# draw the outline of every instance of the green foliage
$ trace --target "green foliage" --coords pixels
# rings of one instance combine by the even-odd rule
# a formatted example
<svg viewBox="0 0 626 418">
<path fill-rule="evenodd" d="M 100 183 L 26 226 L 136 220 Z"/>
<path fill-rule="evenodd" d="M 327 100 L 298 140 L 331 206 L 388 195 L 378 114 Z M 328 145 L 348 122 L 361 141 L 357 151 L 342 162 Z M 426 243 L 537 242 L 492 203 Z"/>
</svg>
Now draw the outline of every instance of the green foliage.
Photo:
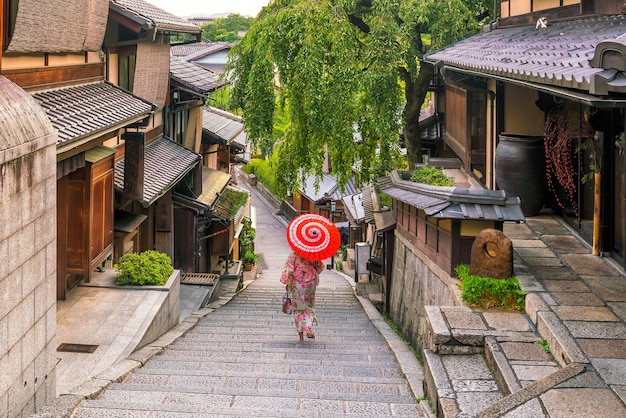
<svg viewBox="0 0 626 418">
<path fill-rule="evenodd" d="M 392 208 L 392 198 L 388 195 L 384 193 L 379 193 L 378 198 L 379 196 L 379 203 L 382 209 L 382 207 Z"/>
<path fill-rule="evenodd" d="M 251 159 L 250 163 L 245 165 L 244 169 L 247 173 L 255 175 L 258 181 L 270 190 L 274 195 L 284 197 L 286 194 L 284 189 L 279 189 L 276 178 L 275 168 L 277 163 L 278 156 L 278 152 L 274 152 L 269 159 L 265 159 L 255 158 Z"/>
<path fill-rule="evenodd" d="M 468 266 L 463 264 L 455 267 L 455 272 L 461 281 L 462 295 L 462 299 L 470 305 L 486 309 L 494 307 L 524 311 L 526 292 L 520 289 L 517 279 L 514 277 L 507 279 L 499 279 L 489 278 L 472 275 Z"/>
<path fill-rule="evenodd" d="M 414 182 L 431 185 L 438 186 L 454 186 L 454 178 L 446 175 L 441 168 L 430 166 L 421 166 L 414 170 L 411 175 L 410 180 Z"/>
<path fill-rule="evenodd" d="M 335 267 L 337 271 L 343 271 L 343 265 L 342 261 L 339 260 L 335 262 Z"/>
<path fill-rule="evenodd" d="M 548 353 L 552 352 L 551 351 L 548 341 L 544 339 L 542 339 L 537 341 L 534 343 L 541 345 L 542 348 L 544 352 Z"/>
<path fill-rule="evenodd" d="M 346 244 L 342 244 L 339 251 L 341 255 L 341 260 L 346 261 L 347 259 L 348 249 L 348 245 Z"/>
<path fill-rule="evenodd" d="M 240 115 L 240 109 L 235 109 L 230 106 L 230 86 L 226 86 L 222 88 L 209 94 L 208 98 L 205 104 L 209 106 L 217 108 L 231 113 Z"/>
<path fill-rule="evenodd" d="M 245 17 L 239 14 L 231 14 L 224 18 L 219 18 L 210 23 L 207 23 L 201 26 L 203 39 L 209 42 L 229 42 L 231 43 L 239 41 L 241 37 L 238 32 L 244 32 L 248 30 L 252 24 L 253 18 L 249 17 Z"/>
<path fill-rule="evenodd" d="M 230 209 L 229 216 L 232 220 L 242 206 L 248 201 L 249 197 L 248 193 L 227 188 L 219 198 L 219 202 L 227 202 L 227 205 Z"/>
<path fill-rule="evenodd" d="M 245 255 L 247 253 L 253 251 L 253 246 L 254 240 L 256 236 L 256 230 L 251 225 L 251 221 L 245 217 L 242 222 L 243 226 L 239 236 L 239 246 L 240 253 Z"/>
<path fill-rule="evenodd" d="M 140 254 L 132 253 L 125 254 L 120 258 L 118 263 L 116 281 L 118 285 L 164 285 L 174 270 L 172 266 L 170 257 L 164 253 L 152 250 L 148 250 Z"/>
<path fill-rule="evenodd" d="M 403 0 L 370 2 L 362 0 L 315 1 L 301 0 L 277 0 L 269 3 L 256 18 L 246 36 L 233 47 L 226 72 L 234 83 L 231 98 L 234 107 L 241 108 L 247 132 L 256 147 L 264 151 L 272 149 L 277 139 L 274 130 L 278 108 L 282 110 L 287 121 L 282 130 L 280 155 L 275 170 L 279 190 L 294 190 L 311 174 L 321 177 L 325 151 L 329 154 L 332 164 L 332 172 L 341 188 L 353 177 L 353 168 L 358 165 L 359 181 L 365 182 L 394 168 L 400 158 L 398 133 L 400 122 L 416 124 L 433 70 L 431 65 L 419 66 L 419 61 L 426 52 L 458 40 L 477 27 L 475 18 L 492 3 L 475 0 Z M 405 140 L 408 148 L 409 168 L 421 151 L 419 129 L 405 129 Z M 358 143 L 353 140 L 356 129 L 363 140 Z"/>
<path fill-rule="evenodd" d="M 260 255 L 252 251 L 247 251 L 241 261 L 245 264 L 255 264 L 259 261 Z"/>
</svg>

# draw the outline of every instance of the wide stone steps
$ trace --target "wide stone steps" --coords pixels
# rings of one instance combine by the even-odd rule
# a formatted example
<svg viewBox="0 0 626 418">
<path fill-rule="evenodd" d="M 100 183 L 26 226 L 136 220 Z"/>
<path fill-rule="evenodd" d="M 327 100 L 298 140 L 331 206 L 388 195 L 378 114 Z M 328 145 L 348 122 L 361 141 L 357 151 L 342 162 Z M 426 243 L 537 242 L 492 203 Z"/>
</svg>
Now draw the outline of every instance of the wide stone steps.
<svg viewBox="0 0 626 418">
<path fill-rule="evenodd" d="M 571 388 L 594 376 L 576 377 L 585 374 L 586 364 L 572 347 L 563 347 L 566 337 L 548 326 L 542 326 L 544 338 L 535 329 L 529 318 L 519 313 L 509 312 L 474 312 L 465 307 L 430 307 L 425 308 L 427 325 L 424 341 L 424 365 L 428 399 L 439 417 L 448 418 L 461 416 L 485 418 L 548 417 L 540 401 L 540 396 L 556 388 Z M 527 312 L 535 313 L 527 300 Z M 576 362 L 569 357 L 570 353 L 577 355 Z"/>
<path fill-rule="evenodd" d="M 315 327 L 316 339 L 299 341 L 291 315 L 283 314 L 280 310 L 283 293 L 279 283 L 258 279 L 228 303 L 205 316 L 189 331 L 152 358 L 142 367 L 134 370 L 124 382 L 111 384 L 98 399 L 82 401 L 73 418 L 112 416 L 119 417 L 249 417 L 419 417 L 418 406 L 407 381 L 386 341 L 373 325 L 343 277 L 327 281 L 318 288 L 316 305 L 319 325 Z"/>
</svg>

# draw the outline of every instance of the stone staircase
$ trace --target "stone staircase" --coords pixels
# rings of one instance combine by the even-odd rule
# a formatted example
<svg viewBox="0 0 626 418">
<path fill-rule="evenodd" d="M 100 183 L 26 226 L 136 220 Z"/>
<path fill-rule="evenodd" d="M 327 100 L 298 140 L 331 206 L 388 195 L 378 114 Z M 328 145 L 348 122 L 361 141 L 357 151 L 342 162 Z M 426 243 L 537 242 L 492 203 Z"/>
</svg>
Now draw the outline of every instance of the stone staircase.
<svg viewBox="0 0 626 418">
<path fill-rule="evenodd" d="M 300 342 L 294 329 L 292 316 L 280 313 L 281 290 L 273 280 L 271 288 L 262 284 L 266 279 L 258 279 L 228 303 L 201 319 L 196 326 L 163 350 L 162 354 L 154 356 L 145 366 L 134 370 L 123 383 L 112 383 L 98 399 L 83 401 L 73 416 L 77 418 L 108 416 L 145 417 L 238 416 L 305 417 L 365 416 L 372 417 L 419 417 L 417 402 L 385 340 L 372 324 L 344 279 L 334 275 L 334 280 L 323 276 L 316 296 L 319 325 L 316 329 L 316 339 Z M 281 272 L 265 271 L 264 276 L 275 276 Z"/>
<path fill-rule="evenodd" d="M 440 417 L 507 417 L 549 417 L 538 398 L 559 387 L 578 387 L 575 377 L 584 374 L 588 362 L 566 332 L 559 327 L 558 321 L 551 321 L 550 311 L 536 295 L 528 295 L 526 305 L 527 314 L 498 310 L 476 311 L 466 307 L 444 307 L 426 306 L 425 311 L 425 332 L 423 343 L 426 394 L 436 415 Z"/>
</svg>

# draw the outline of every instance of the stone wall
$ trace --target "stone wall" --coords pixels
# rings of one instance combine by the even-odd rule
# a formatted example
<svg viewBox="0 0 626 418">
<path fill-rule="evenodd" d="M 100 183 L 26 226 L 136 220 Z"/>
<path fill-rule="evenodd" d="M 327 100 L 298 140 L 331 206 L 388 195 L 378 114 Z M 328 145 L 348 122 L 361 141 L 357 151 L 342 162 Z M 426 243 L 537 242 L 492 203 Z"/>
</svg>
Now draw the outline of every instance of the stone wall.
<svg viewBox="0 0 626 418">
<path fill-rule="evenodd" d="M 138 333 L 142 336 L 141 340 L 133 349 L 140 348 L 154 341 L 179 323 L 180 311 L 180 288 L 181 270 L 174 270 L 170 277 L 165 285 L 160 287 L 154 286 L 145 286 L 137 288 L 144 290 L 149 287 L 154 289 L 159 295 L 153 306 L 149 307 L 155 313 L 147 316 L 151 321 L 143 325 L 144 332 Z"/>
<path fill-rule="evenodd" d="M 457 286 L 458 280 L 451 277 L 405 238 L 396 231 L 395 238 L 393 268 L 390 292 L 390 301 L 389 312 L 391 319 L 399 328 L 403 334 L 420 353 L 422 349 L 422 344 L 421 340 L 424 333 L 424 306 L 433 305 L 440 305 L 451 306 L 462 305 L 460 291 Z"/>
<path fill-rule="evenodd" d="M 0 393 L 0 417 L 26 416 L 56 397 L 56 357 L 56 133 L 6 149 L 0 149 Z"/>
</svg>

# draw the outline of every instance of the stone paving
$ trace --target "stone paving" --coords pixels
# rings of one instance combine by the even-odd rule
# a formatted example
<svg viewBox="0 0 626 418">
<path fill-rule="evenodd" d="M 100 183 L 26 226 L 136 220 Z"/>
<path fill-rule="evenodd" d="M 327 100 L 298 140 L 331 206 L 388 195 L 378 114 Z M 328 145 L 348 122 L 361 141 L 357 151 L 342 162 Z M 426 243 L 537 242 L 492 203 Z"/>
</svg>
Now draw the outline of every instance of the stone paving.
<svg viewBox="0 0 626 418">
<path fill-rule="evenodd" d="M 74 418 L 118 416 L 154 417 L 221 416 L 247 416 L 312 417 L 325 416 L 416 417 L 420 416 L 415 398 L 387 342 L 373 325 L 345 279 L 332 272 L 322 273 L 317 294 L 318 325 L 315 340 L 299 341 L 291 317 L 279 311 L 283 287 L 276 283 L 280 270 L 264 270 L 263 274 L 230 302 L 202 318 L 197 325 L 142 367 L 134 370 L 125 382 L 113 384 L 96 400 L 85 400 L 75 412 Z"/>
<path fill-rule="evenodd" d="M 280 305 L 284 291 L 279 279 L 283 265 L 290 251 L 285 239 L 285 225 L 253 194 L 257 233 L 254 249 L 261 254 L 262 274 L 247 283 L 245 289 L 233 297 L 221 298 L 196 314 L 199 318 L 194 326 L 150 357 L 143 367 L 135 367 L 91 399 L 82 400 L 71 416 L 77 418 L 102 417 L 191 417 L 227 416 L 326 417 L 354 416 L 365 417 L 417 417 L 428 416 L 429 405 L 423 399 L 423 370 L 414 355 L 384 320 L 368 300 L 356 296 L 351 278 L 328 269 L 321 274 L 316 303 L 319 324 L 315 327 L 316 339 L 299 342 L 292 317 L 281 312 Z"/>
<path fill-rule="evenodd" d="M 526 314 L 494 310 L 482 311 L 465 307 L 426 307 L 427 332 L 424 338 L 427 396 L 440 417 L 550 417 L 626 417 L 626 331 L 624 309 L 626 298 L 626 279 L 622 271 L 607 259 L 591 256 L 589 249 L 559 220 L 550 216 L 528 218 L 526 224 L 505 224 L 504 232 L 514 243 L 515 273 L 526 292 Z"/>
<path fill-rule="evenodd" d="M 527 314 L 496 311 L 479 312 L 466 307 L 428 307 L 435 336 L 424 337 L 447 348 L 441 353 L 424 350 L 426 374 L 404 342 L 392 331 L 367 298 L 354 295 L 353 277 L 325 270 L 318 295 L 319 323 L 316 340 L 299 342 L 289 316 L 282 314 L 279 307 L 282 291 L 278 278 L 289 249 L 284 237 L 285 224 L 253 193 L 253 208 L 257 222 L 256 250 L 261 253 L 262 274 L 235 297 L 235 291 L 196 313 L 154 343 L 128 357 L 60 400 L 59 410 L 69 411 L 59 415 L 54 408 L 38 416 L 44 417 L 112 417 L 299 416 L 432 416 L 431 406 L 443 417 L 548 417 L 626 417 L 626 277 L 607 259 L 591 256 L 589 248 L 559 220 L 548 215 L 529 218 L 525 224 L 505 224 L 505 234 L 514 241 L 515 273 L 527 294 Z M 548 354 L 537 341 L 543 337 L 552 351 Z M 424 383 L 428 389 L 430 404 L 422 400 Z"/>
</svg>

